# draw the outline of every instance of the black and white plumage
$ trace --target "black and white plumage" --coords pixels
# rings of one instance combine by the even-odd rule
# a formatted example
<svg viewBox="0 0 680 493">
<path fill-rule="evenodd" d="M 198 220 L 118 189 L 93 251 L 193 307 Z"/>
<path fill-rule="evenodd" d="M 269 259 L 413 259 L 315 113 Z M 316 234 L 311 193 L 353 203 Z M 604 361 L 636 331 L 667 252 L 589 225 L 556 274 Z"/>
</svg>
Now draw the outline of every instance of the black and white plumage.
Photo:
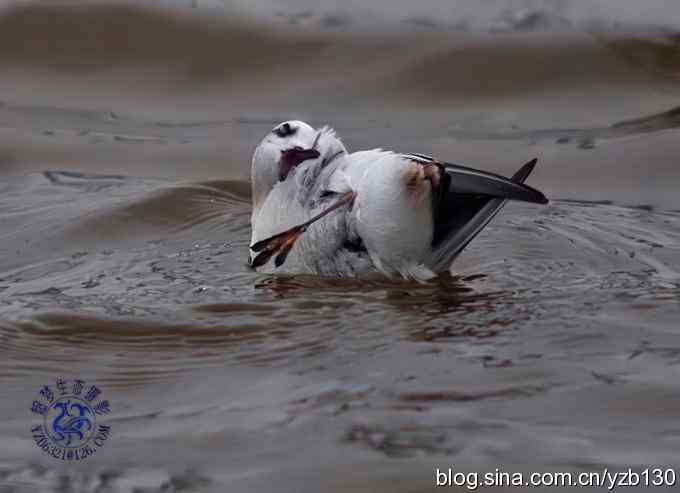
<svg viewBox="0 0 680 493">
<path fill-rule="evenodd" d="M 378 272 L 388 276 L 424 280 L 449 270 L 456 257 L 499 211 L 508 199 L 544 204 L 548 201 L 542 193 L 524 184 L 536 163 L 535 159 L 527 163 L 510 179 L 495 174 L 441 161 L 422 154 L 405 154 L 377 149 L 348 153 L 341 141 L 329 127 L 316 130 L 304 122 L 290 121 L 276 126 L 260 143 L 254 153 L 252 167 L 253 212 L 251 218 L 252 230 L 250 264 L 258 270 L 268 272 L 311 273 L 338 276 L 358 276 Z"/>
</svg>

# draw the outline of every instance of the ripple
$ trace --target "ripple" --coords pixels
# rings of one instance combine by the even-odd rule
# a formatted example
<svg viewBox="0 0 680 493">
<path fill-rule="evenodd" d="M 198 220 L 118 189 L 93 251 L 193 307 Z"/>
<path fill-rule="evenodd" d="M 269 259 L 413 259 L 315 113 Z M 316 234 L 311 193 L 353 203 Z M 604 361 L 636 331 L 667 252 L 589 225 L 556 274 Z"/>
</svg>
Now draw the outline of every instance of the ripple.
<svg viewBox="0 0 680 493">
<path fill-rule="evenodd" d="M 536 433 L 535 422 L 545 422 L 535 409 L 578 391 L 592 398 L 591 385 L 613 393 L 641 381 L 653 389 L 662 374 L 680 362 L 676 332 L 680 283 L 675 260 L 680 250 L 680 213 L 610 204 L 556 201 L 541 210 L 513 203 L 462 253 L 451 274 L 423 283 L 381 278 L 342 279 L 303 275 L 267 275 L 249 271 L 245 261 L 249 232 L 248 184 L 241 181 L 178 183 L 105 177 L 98 189 L 98 177 L 65 175 L 56 183 L 33 179 L 23 184 L 43 199 L 36 210 L 26 206 L 13 220 L 8 238 L 17 246 L 34 233 L 26 218 L 43 218 L 48 242 L 1 271 L 0 375 L 7 389 L 21 391 L 62 373 L 86 375 L 117 394 L 116 423 L 140 431 L 129 446 L 173 436 L 198 421 L 210 431 L 224 430 L 227 442 L 240 427 L 280 434 L 315 436 L 310 427 L 321 430 L 325 439 L 353 444 L 388 458 L 457 454 L 470 444 L 484 450 L 490 447 L 475 442 L 474 433 L 484 433 L 484 439 Z M 174 472 L 150 468 L 148 488 L 169 488 Z M 577 417 L 558 408 L 550 412 L 550 420 L 568 427 Z M 30 488 L 37 481 L 29 470 L 12 476 L 14 484 L 23 473 Z M 187 431 L 188 442 L 207 440 L 202 432 Z M 98 483 L 96 477 L 69 477 L 62 481 Z M 491 419 L 498 408 L 515 415 L 505 420 Z M 67 206 L 77 196 L 84 202 L 82 211 Z M 123 465 L 112 471 L 139 479 Z"/>
<path fill-rule="evenodd" d="M 345 441 L 352 443 L 360 443 L 389 457 L 401 458 L 417 456 L 421 453 L 448 455 L 453 455 L 458 452 L 459 448 L 454 446 L 450 443 L 448 434 L 445 430 L 409 425 L 391 428 L 380 426 L 355 425 L 346 432 Z"/>
<path fill-rule="evenodd" d="M 457 391 L 453 390 L 431 391 L 414 391 L 401 393 L 398 397 L 401 400 L 407 402 L 471 402 L 489 399 L 504 398 L 531 397 L 543 393 L 547 390 L 544 386 L 529 386 L 513 387 L 481 391 Z"/>
<path fill-rule="evenodd" d="M 180 491 L 201 489 L 209 486 L 212 482 L 209 478 L 193 470 L 174 472 L 159 468 L 130 467 L 125 469 L 103 468 L 87 471 L 65 471 L 61 468 L 50 468 L 35 464 L 26 465 L 0 464 L 0 477 L 9 491 L 62 491 L 67 492 L 76 491 L 85 493 L 89 492 L 116 491 L 135 491 L 147 493 L 161 493 L 171 491 Z"/>
</svg>

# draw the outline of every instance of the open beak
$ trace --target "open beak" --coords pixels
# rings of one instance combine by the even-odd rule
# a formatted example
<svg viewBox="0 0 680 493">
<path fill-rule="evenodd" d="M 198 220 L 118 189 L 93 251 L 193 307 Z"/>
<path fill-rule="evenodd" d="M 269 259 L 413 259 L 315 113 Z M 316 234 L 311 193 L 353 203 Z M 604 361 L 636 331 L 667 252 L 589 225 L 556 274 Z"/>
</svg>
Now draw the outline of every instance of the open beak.
<svg viewBox="0 0 680 493">
<path fill-rule="evenodd" d="M 307 149 L 303 149 L 299 147 L 285 150 L 281 152 L 281 157 L 279 167 L 279 181 L 284 181 L 292 169 L 306 160 L 318 158 L 320 155 L 319 151 L 313 148 Z"/>
</svg>

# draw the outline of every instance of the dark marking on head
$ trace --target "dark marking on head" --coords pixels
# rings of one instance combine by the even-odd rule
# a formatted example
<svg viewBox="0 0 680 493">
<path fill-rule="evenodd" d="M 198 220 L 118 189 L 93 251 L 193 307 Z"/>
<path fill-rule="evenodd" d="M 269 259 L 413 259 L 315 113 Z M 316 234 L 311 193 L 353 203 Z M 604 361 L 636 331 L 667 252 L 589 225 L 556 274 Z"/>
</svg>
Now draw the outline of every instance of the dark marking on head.
<svg viewBox="0 0 680 493">
<path fill-rule="evenodd" d="M 298 131 L 298 127 L 294 127 L 290 125 L 290 124 L 286 122 L 279 126 L 272 131 L 279 137 L 283 138 L 295 135 Z"/>
</svg>

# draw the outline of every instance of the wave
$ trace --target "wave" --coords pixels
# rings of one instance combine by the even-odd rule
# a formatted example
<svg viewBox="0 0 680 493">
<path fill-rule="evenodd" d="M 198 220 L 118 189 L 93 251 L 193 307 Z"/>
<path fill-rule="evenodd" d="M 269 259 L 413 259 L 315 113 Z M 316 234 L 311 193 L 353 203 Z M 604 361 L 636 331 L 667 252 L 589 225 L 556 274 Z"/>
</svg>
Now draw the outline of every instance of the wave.
<svg viewBox="0 0 680 493">
<path fill-rule="evenodd" d="M 219 16 L 181 15 L 182 11 L 129 5 L 73 4 L 29 4 L 6 9 L 0 17 L 0 63 L 33 69 L 42 68 L 77 73 L 120 68 L 163 68 L 195 81 L 234 80 L 244 76 L 286 78 L 316 75 L 321 81 L 330 73 L 359 76 L 363 82 L 368 73 L 379 77 L 384 67 L 397 68 L 384 75 L 395 82 L 393 88 L 414 95 L 426 87 L 437 96 L 463 93 L 469 95 L 503 94 L 509 91 L 549 88 L 575 84 L 593 84 L 607 74 L 615 78 L 631 76 L 618 69 L 615 59 L 619 58 L 648 71 L 677 77 L 680 65 L 678 33 L 667 29 L 646 30 L 645 35 L 590 26 L 585 30 L 572 28 L 541 38 L 511 35 L 515 31 L 522 33 L 529 24 L 550 24 L 545 15 L 522 13 L 513 21 L 518 25 L 508 35 L 481 36 L 457 31 L 429 29 L 424 32 L 384 32 L 379 35 L 329 32 L 300 29 L 294 24 L 280 27 L 226 10 Z M 603 51 L 588 40 L 593 37 L 610 51 Z"/>
</svg>

